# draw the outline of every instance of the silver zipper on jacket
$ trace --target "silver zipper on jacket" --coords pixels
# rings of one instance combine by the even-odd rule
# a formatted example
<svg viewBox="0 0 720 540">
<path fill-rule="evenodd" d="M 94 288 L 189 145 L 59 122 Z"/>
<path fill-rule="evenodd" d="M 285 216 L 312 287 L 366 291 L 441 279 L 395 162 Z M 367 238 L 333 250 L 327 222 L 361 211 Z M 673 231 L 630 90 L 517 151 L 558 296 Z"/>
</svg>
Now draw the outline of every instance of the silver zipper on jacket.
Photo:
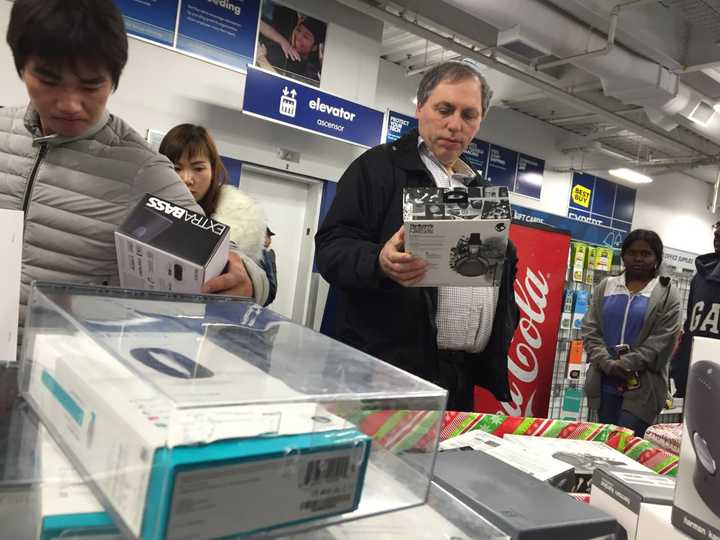
<svg viewBox="0 0 720 540">
<path fill-rule="evenodd" d="M 635 296 L 636 295 L 632 293 L 628 295 L 628 301 L 626 305 L 623 322 L 621 332 L 621 338 L 620 340 L 621 344 L 626 344 L 625 337 L 626 328 L 630 307 Z"/>
<path fill-rule="evenodd" d="M 41 143 L 39 151 L 26 185 L 23 201 L 22 209 L 25 215 L 28 209 L 36 176 L 41 162 L 47 153 L 48 145 L 47 143 Z"/>
</svg>

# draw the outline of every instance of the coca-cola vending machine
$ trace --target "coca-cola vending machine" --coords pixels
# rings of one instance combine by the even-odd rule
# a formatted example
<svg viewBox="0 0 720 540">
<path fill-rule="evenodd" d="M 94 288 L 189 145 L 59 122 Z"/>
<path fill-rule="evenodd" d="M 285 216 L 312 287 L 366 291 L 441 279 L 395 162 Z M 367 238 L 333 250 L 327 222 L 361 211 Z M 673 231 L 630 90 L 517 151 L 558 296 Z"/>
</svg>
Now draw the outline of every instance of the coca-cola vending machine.
<svg viewBox="0 0 720 540">
<path fill-rule="evenodd" d="M 520 313 L 520 320 L 508 353 L 509 384 L 512 402 L 499 402 L 486 390 L 476 386 L 475 393 L 475 410 L 479 412 L 496 413 L 514 416 L 547 417 L 548 412 L 566 274 L 570 241 L 570 233 L 540 225 L 513 222 L 510 228 L 510 238 L 517 248 L 519 260 L 515 285 L 515 294 Z"/>
</svg>

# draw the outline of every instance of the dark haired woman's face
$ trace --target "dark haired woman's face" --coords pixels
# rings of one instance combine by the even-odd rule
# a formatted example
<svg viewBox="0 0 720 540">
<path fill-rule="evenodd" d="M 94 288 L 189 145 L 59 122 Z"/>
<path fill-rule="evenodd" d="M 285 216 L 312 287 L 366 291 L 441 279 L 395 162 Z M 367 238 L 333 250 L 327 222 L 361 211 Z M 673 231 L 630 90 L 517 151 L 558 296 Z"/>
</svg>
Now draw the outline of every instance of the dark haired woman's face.
<svg viewBox="0 0 720 540">
<path fill-rule="evenodd" d="M 648 242 L 644 240 L 634 240 L 630 245 L 623 255 L 622 258 L 628 277 L 635 278 L 647 278 L 653 276 L 658 262 L 656 255 Z"/>
<path fill-rule="evenodd" d="M 202 200 L 210 189 L 212 183 L 213 173 L 209 158 L 204 153 L 190 157 L 186 152 L 178 161 L 174 163 L 175 170 L 188 188 L 196 201 Z"/>
</svg>

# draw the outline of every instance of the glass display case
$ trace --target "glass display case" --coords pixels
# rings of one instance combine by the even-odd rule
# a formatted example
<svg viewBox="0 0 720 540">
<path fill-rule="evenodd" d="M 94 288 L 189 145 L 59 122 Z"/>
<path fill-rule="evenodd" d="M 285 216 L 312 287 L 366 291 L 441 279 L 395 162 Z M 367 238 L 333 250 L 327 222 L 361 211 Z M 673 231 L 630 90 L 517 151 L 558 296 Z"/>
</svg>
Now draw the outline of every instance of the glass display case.
<svg viewBox="0 0 720 540">
<path fill-rule="evenodd" d="M 134 538 L 213 538 L 256 533 L 278 536 L 299 530 L 420 505 L 426 501 L 446 395 L 443 389 L 286 319 L 251 302 L 224 297 L 148 292 L 36 283 L 30 297 L 20 365 L 21 392 L 125 535 Z M 420 418 L 430 428 L 414 446 L 398 449 L 381 433 L 349 420 L 366 410 L 383 411 L 387 417 L 404 410 L 424 411 Z M 418 466 L 417 454 L 431 457 Z"/>
</svg>

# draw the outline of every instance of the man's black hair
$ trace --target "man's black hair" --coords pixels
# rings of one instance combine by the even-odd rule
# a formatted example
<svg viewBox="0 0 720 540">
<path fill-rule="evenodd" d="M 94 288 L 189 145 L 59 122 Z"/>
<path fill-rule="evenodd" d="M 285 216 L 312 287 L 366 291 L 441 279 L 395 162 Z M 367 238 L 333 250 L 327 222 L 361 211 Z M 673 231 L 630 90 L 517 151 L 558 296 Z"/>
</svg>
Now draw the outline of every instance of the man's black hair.
<svg viewBox="0 0 720 540">
<path fill-rule="evenodd" d="M 128 43 L 122 15 L 112 0 L 16 0 L 12 7 L 6 40 L 12 51 L 17 72 L 20 76 L 28 61 L 34 58 L 49 65 L 74 69 L 81 63 L 109 71 L 115 89 L 118 85 L 120 76 L 128 58 Z"/>
<path fill-rule="evenodd" d="M 622 243 L 621 252 L 621 257 L 625 255 L 626 252 L 635 241 L 641 240 L 646 241 L 655 255 L 657 260 L 657 264 L 653 276 L 657 275 L 659 268 L 663 261 L 663 244 L 661 239 L 657 233 L 653 231 L 644 229 L 635 229 L 628 234 Z"/>
</svg>

